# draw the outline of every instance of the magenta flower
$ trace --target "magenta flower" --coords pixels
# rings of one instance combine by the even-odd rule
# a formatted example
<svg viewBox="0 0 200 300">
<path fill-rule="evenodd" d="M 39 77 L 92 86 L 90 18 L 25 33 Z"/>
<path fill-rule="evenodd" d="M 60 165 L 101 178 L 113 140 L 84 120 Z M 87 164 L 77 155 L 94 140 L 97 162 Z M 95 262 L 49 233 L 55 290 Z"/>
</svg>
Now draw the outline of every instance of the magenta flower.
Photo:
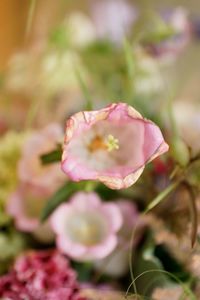
<svg viewBox="0 0 200 300">
<path fill-rule="evenodd" d="M 49 125 L 43 129 L 37 132 L 32 133 L 27 139 L 22 150 L 22 156 L 19 162 L 19 177 L 21 181 L 35 186 L 47 189 L 50 192 L 54 192 L 64 181 L 63 175 L 60 169 L 59 163 L 56 163 L 45 166 L 41 164 L 41 155 L 48 153 L 54 150 L 61 141 L 63 134 L 61 127 L 55 123 Z"/>
<path fill-rule="evenodd" d="M 105 257 L 113 251 L 117 244 L 117 232 L 120 228 L 122 224 L 122 217 L 119 208 L 114 203 L 102 203 L 97 194 L 91 193 L 77 192 L 71 199 L 69 203 L 63 204 L 54 212 L 51 218 L 52 229 L 54 230 L 57 235 L 57 245 L 60 250 L 74 259 L 80 261 L 93 260 Z"/>
<path fill-rule="evenodd" d="M 10 274 L 0 277 L 0 297 L 3 297 L 7 299 L 19 300 L 23 299 L 38 300 L 53 300 L 57 299 L 68 300 L 86 300 L 79 293 L 79 289 L 75 272 L 70 267 L 67 259 L 56 251 L 44 251 L 42 252 L 34 252 L 18 258 Z"/>
<path fill-rule="evenodd" d="M 66 124 L 66 134 L 63 154 L 62 159 L 62 169 L 73 181 L 88 180 L 98 180 L 112 189 L 120 189 L 128 187 L 135 183 L 142 173 L 146 164 L 155 158 L 168 150 L 168 146 L 165 142 L 159 128 L 152 122 L 143 118 L 140 113 L 130 106 L 124 103 L 115 103 L 103 109 L 96 111 L 86 111 L 77 113 L 70 118 Z"/>
</svg>

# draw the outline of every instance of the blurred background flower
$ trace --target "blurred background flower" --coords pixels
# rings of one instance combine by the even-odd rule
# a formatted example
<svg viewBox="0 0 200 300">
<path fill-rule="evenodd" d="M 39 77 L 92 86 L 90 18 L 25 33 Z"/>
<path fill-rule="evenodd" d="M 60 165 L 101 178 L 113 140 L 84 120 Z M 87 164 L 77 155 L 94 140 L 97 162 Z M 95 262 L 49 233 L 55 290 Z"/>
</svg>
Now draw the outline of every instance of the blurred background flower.
<svg viewBox="0 0 200 300">
<path fill-rule="evenodd" d="M 88 261 L 96 259 L 100 259 L 111 253 L 117 244 L 117 232 L 120 228 L 122 224 L 122 217 L 119 209 L 115 203 L 103 203 L 97 194 L 93 193 L 86 193 L 80 192 L 72 196 L 69 204 L 63 204 L 56 210 L 51 218 L 52 229 L 57 234 L 57 243 L 58 247 L 62 252 L 79 261 Z"/>
<path fill-rule="evenodd" d="M 14 299 L 17 297 L 26 297 L 34 299 L 41 299 L 45 297 L 48 300 L 57 298 L 77 300 L 85 300 L 85 298 L 81 296 L 78 289 L 78 285 L 76 281 L 76 274 L 70 267 L 67 259 L 56 251 L 46 251 L 41 252 L 33 252 L 22 256 L 17 259 L 11 272 L 7 275 L 0 277 L 0 297 Z"/>
</svg>

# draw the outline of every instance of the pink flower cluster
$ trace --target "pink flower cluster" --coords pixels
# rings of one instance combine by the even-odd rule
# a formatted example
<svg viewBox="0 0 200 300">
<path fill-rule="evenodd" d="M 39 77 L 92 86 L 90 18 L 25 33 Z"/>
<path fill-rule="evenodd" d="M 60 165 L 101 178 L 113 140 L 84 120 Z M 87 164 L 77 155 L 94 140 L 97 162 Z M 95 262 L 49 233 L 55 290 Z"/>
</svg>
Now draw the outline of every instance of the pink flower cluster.
<svg viewBox="0 0 200 300">
<path fill-rule="evenodd" d="M 54 150 L 61 141 L 63 136 L 62 128 L 54 122 L 43 129 L 32 133 L 26 140 L 23 146 L 22 152 L 22 156 L 18 164 L 19 187 L 9 196 L 7 207 L 7 211 L 14 219 L 16 228 L 22 231 L 30 232 L 39 240 L 44 243 L 52 242 L 53 238 L 53 234 L 48 223 L 40 224 L 39 219 L 42 210 L 48 199 L 66 180 L 66 178 L 60 168 L 60 164 L 56 163 L 49 165 L 42 165 L 40 156 Z"/>
<path fill-rule="evenodd" d="M 67 259 L 59 253 L 55 251 L 42 251 L 40 252 L 34 252 L 17 259 L 12 271 L 8 274 L 0 277 L 0 295 L 3 299 L 22 300 L 28 299 L 31 300 L 54 300 L 58 299 L 67 300 L 87 300 L 80 295 L 75 272 L 70 267 Z"/>
</svg>

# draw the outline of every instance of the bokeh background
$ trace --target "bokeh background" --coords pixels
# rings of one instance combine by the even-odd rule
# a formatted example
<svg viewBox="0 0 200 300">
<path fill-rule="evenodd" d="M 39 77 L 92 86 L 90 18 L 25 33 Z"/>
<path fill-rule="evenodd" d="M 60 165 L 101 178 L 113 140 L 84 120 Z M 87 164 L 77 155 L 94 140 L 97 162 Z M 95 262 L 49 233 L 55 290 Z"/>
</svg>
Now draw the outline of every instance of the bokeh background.
<svg viewBox="0 0 200 300">
<path fill-rule="evenodd" d="M 26 250 L 56 248 L 55 233 L 48 226 L 44 228 L 40 221 L 42 216 L 46 213 L 46 219 L 61 202 L 67 201 L 70 196 L 80 190 L 93 191 L 103 198 L 102 203 L 109 201 L 116 203 L 118 199 L 125 199 L 133 209 L 130 222 L 123 221 L 124 227 L 128 234 L 123 237 L 127 247 L 123 253 L 120 264 L 112 263 L 105 275 L 97 261 L 87 264 L 70 257 L 72 268 L 74 268 L 83 287 L 87 287 L 93 298 L 93 288 L 100 296 L 106 289 L 127 291 L 127 284 L 131 283 L 128 246 L 133 228 L 137 222 L 139 229 L 133 247 L 132 266 L 136 276 L 141 273 L 154 268 L 162 271 L 154 277 L 150 274 L 138 281 L 137 287 L 140 294 L 147 290 L 149 296 L 155 292 L 153 300 L 178 300 L 185 287 L 188 287 L 190 297 L 180 299 L 200 299 L 200 227 L 198 219 L 200 215 L 199 163 L 200 155 L 200 2 L 196 0 L 185 1 L 165 0 L 86 0 L 82 1 L 62 0 L 0 0 L 0 274 L 7 272 L 17 257 Z M 141 112 L 143 116 L 152 120 L 161 128 L 164 138 L 170 147 L 169 152 L 146 167 L 144 173 L 134 186 L 122 191 L 112 191 L 98 183 L 82 185 L 70 181 L 60 170 L 60 164 L 65 123 L 67 118 L 74 113 L 83 110 L 99 109 L 110 103 L 124 101 L 133 106 Z M 154 198 L 160 203 L 143 219 L 143 213 Z M 61 199 L 52 206 L 60 187 L 67 199 Z M 8 203 L 23 210 L 20 212 L 9 212 Z M 24 226 L 19 226 L 20 220 L 19 215 L 24 217 L 27 222 Z M 104 299 L 121 299 L 121 293 Z M 196 241 L 195 247 L 191 248 L 191 239 Z M 32 259 L 38 259 L 37 250 Z M 156 279 L 163 288 L 157 288 Z M 36 225 L 28 227 L 33 220 Z M 178 285 L 173 275 L 179 280 Z M 165 192 L 169 187 L 170 193 Z M 50 236 L 46 234 L 50 229 Z"/>
</svg>

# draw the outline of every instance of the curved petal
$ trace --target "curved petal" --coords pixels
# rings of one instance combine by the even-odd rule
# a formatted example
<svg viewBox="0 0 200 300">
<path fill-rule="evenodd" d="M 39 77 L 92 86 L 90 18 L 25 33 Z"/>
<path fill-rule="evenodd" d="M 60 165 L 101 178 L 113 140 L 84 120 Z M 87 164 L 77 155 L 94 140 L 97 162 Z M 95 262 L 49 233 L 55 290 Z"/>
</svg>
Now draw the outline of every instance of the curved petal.
<svg viewBox="0 0 200 300">
<path fill-rule="evenodd" d="M 99 176 L 98 179 L 100 181 L 105 184 L 105 185 L 111 189 L 121 189 L 130 187 L 130 186 L 136 182 L 141 175 L 144 169 L 144 166 L 143 166 L 133 173 L 130 174 L 124 178 L 120 178 L 105 176 Z"/>
<path fill-rule="evenodd" d="M 120 210 L 116 204 L 108 203 L 107 203 L 103 205 L 103 209 L 104 213 L 108 218 L 110 225 L 111 226 L 109 226 L 112 231 L 117 231 L 121 228 L 123 220 L 122 218 L 122 214 L 121 214 Z"/>
</svg>

